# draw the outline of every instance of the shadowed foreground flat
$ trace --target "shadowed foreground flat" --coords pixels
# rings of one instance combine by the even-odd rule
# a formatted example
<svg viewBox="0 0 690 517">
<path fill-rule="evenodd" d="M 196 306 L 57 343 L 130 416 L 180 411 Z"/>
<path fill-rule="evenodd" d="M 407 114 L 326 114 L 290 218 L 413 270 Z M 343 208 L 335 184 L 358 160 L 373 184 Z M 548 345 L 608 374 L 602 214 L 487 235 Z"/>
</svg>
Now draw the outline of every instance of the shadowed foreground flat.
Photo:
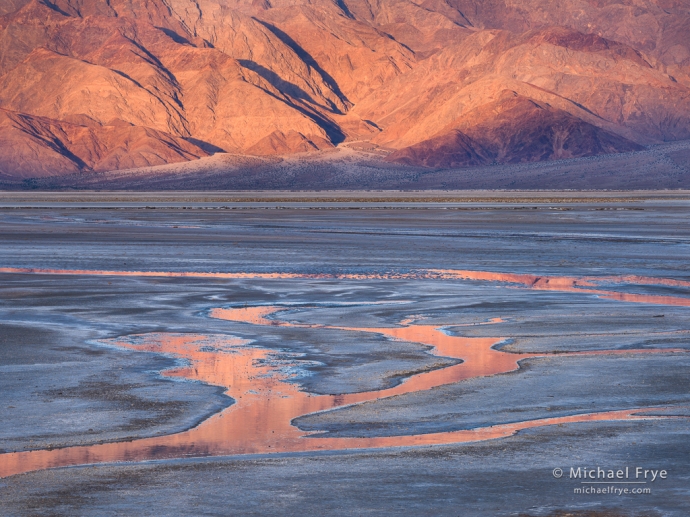
<svg viewBox="0 0 690 517">
<path fill-rule="evenodd" d="M 356 404 L 291 420 L 309 442 L 378 443 L 377 449 L 201 457 L 159 448 L 158 460 L 41 470 L 0 479 L 3 515 L 150 515 L 305 514 L 348 515 L 406 513 L 417 515 L 616 516 L 685 516 L 690 501 L 688 347 L 687 201 L 640 201 L 623 203 L 426 205 L 384 210 L 362 204 L 325 210 L 271 209 L 235 204 L 233 210 L 58 208 L 1 209 L 0 360 L 1 417 L 0 461 L 21 450 L 60 455 L 66 446 L 134 446 L 142 439 L 161 444 L 196 425 L 226 419 L 269 390 L 284 391 L 283 395 Z M 584 480 L 569 478 L 570 468 L 666 470 L 666 478 L 639 480 L 648 493 L 579 493 Z M 517 434 L 473 443 L 391 447 L 388 439 L 462 432 L 546 419 L 553 425 L 521 429 Z M 512 365 L 497 375 L 482 353 L 454 356 L 454 342 L 472 351 L 496 342 L 489 356 L 511 358 Z M 255 355 L 247 376 L 221 381 L 208 376 L 225 373 L 223 354 L 239 364 L 246 353 Z M 635 411 L 645 419 L 572 421 L 579 415 Z M 425 379 L 486 367 L 486 372 L 424 385 Z M 241 389 L 250 372 L 262 375 L 255 394 Z M 224 396 L 218 387 L 181 380 L 193 376 L 232 389 Z M 139 272 L 177 272 L 176 276 L 142 276 Z"/>
</svg>

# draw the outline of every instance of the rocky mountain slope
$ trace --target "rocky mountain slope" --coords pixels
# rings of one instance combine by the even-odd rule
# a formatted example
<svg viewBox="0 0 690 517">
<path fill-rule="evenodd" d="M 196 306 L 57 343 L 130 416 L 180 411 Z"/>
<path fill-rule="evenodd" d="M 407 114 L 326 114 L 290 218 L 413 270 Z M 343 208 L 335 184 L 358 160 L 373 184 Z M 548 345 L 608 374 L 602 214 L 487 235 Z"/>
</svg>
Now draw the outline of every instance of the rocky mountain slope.
<svg viewBox="0 0 690 517">
<path fill-rule="evenodd" d="M 218 152 L 262 156 L 323 151 L 355 141 L 365 141 L 393 163 L 439 168 L 553 160 L 641 150 L 646 145 L 690 138 L 690 0 L 474 0 L 5 0 L 0 3 L 0 175 L 4 178 L 35 178 L 155 166 L 198 159 Z"/>
</svg>

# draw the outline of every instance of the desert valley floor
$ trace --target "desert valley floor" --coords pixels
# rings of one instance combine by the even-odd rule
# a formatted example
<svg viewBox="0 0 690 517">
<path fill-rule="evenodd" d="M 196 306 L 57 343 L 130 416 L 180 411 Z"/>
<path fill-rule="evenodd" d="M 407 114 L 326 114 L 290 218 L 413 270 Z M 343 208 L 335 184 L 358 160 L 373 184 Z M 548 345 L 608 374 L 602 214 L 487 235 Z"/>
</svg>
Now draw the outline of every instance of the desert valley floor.
<svg viewBox="0 0 690 517">
<path fill-rule="evenodd" d="M 690 201 L 665 199 L 619 202 L 595 198 L 591 202 L 409 203 L 171 203 L 167 206 L 147 204 L 0 206 L 0 516 L 56 515 L 425 515 L 593 517 L 687 516 L 690 505 Z M 627 478 L 570 478 L 571 468 L 630 471 Z M 631 493 L 577 493 L 586 487 L 628 489 Z M 666 476 L 637 476 L 637 467 Z"/>
</svg>

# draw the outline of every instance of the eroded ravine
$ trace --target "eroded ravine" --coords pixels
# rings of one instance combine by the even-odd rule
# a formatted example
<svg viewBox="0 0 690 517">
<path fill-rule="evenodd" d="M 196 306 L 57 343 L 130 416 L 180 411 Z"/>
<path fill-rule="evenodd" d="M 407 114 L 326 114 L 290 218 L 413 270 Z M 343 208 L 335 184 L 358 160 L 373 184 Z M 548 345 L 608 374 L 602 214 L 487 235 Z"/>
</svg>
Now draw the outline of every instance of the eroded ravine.
<svg viewBox="0 0 690 517">
<path fill-rule="evenodd" d="M 651 407 L 541 419 L 469 430 L 406 436 L 359 438 L 311 437 L 290 423 L 299 416 L 372 400 L 419 391 L 472 378 L 509 372 L 517 369 L 521 360 L 550 354 L 522 354 L 502 352 L 494 348 L 501 338 L 471 338 L 449 335 L 437 326 L 404 321 L 399 327 L 371 328 L 332 327 L 289 323 L 268 316 L 284 309 L 275 307 L 252 307 L 237 309 L 213 309 L 210 317 L 246 324 L 285 327 L 330 329 L 334 332 L 363 332 L 381 334 L 393 339 L 433 346 L 433 355 L 459 359 L 464 362 L 452 366 L 415 375 L 395 387 L 375 391 L 338 395 L 315 395 L 302 391 L 272 360 L 277 352 L 252 346 L 246 341 L 232 336 L 155 333 L 110 340 L 105 343 L 137 350 L 170 354 L 188 360 L 188 366 L 166 371 L 163 375 L 187 378 L 225 387 L 234 404 L 188 431 L 167 436 L 89 446 L 0 454 L 0 477 L 53 467 L 111 462 L 260 453 L 373 448 L 469 442 L 504 437 L 526 428 L 574 422 L 660 418 L 635 415 Z M 669 349 L 647 350 L 579 352 L 558 355 L 680 353 L 686 351 Z"/>
</svg>

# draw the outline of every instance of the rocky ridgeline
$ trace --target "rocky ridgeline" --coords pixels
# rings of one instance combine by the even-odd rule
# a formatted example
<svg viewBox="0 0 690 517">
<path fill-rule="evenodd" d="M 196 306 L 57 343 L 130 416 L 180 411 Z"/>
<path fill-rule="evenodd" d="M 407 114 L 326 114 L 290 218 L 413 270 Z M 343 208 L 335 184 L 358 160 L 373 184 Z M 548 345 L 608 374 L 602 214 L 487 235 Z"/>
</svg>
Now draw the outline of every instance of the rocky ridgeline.
<svg viewBox="0 0 690 517">
<path fill-rule="evenodd" d="M 0 174 L 5 178 L 36 178 L 84 172 L 139 168 L 193 160 L 218 152 L 263 156 L 326 150 L 347 141 L 365 141 L 389 153 L 388 161 L 416 166 L 453 167 L 551 160 L 639 150 L 645 145 L 690 138 L 690 5 L 680 0 L 522 1 L 478 0 L 383 0 L 374 4 L 361 0 L 226 0 L 7 0 L 0 5 Z"/>
</svg>

